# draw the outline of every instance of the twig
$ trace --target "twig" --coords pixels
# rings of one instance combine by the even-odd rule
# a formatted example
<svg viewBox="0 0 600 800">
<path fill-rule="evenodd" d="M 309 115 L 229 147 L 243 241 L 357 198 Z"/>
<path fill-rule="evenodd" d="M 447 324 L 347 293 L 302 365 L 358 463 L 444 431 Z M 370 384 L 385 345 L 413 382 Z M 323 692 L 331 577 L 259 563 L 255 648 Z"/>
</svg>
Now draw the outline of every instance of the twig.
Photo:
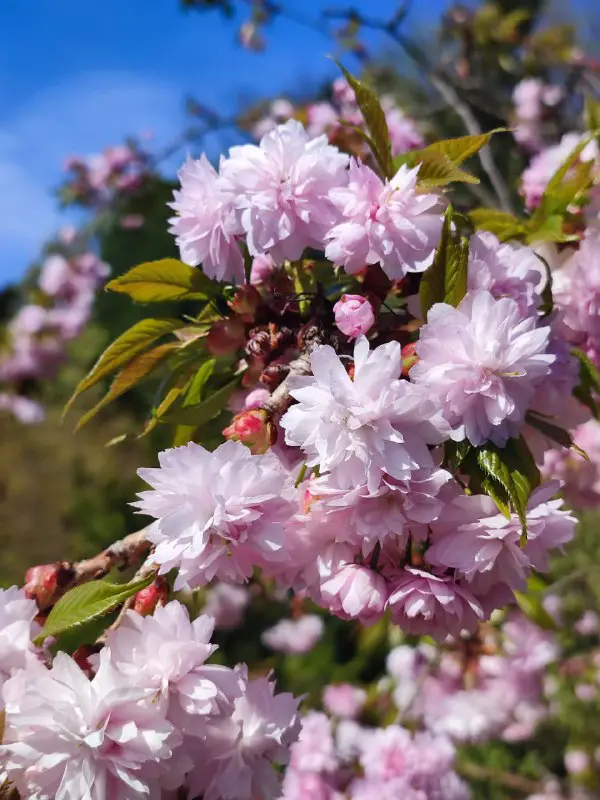
<svg viewBox="0 0 600 800">
<path fill-rule="evenodd" d="M 146 537 L 146 528 L 137 532 L 130 534 L 91 558 L 76 562 L 61 562 L 58 566 L 56 578 L 56 588 L 45 608 L 51 608 L 60 597 L 73 587 L 84 583 L 103 578 L 114 568 L 124 569 L 138 562 L 148 555 L 152 546 Z"/>
<path fill-rule="evenodd" d="M 274 390 L 264 407 L 275 418 L 280 418 L 292 402 L 292 398 L 289 393 L 289 389 L 292 378 L 296 376 L 305 376 L 311 374 L 310 353 L 312 346 L 303 351 L 300 356 L 289 364 L 290 370 L 283 382 Z"/>
<path fill-rule="evenodd" d="M 469 762 L 459 761 L 457 764 L 457 772 L 464 777 L 476 780 L 486 780 L 509 789 L 513 789 L 527 795 L 542 793 L 544 787 L 542 782 L 534 781 L 515 774 L 502 772 L 489 767 Z"/>
<path fill-rule="evenodd" d="M 441 76 L 432 73 L 429 77 L 433 85 L 448 104 L 461 118 L 469 134 L 476 136 L 482 135 L 483 132 L 475 116 L 467 104 L 462 101 L 458 93 L 451 83 Z M 510 213 L 514 213 L 507 186 L 495 164 L 492 154 L 490 145 L 487 144 L 479 150 L 480 162 L 490 181 L 498 198 L 501 209 Z"/>
</svg>

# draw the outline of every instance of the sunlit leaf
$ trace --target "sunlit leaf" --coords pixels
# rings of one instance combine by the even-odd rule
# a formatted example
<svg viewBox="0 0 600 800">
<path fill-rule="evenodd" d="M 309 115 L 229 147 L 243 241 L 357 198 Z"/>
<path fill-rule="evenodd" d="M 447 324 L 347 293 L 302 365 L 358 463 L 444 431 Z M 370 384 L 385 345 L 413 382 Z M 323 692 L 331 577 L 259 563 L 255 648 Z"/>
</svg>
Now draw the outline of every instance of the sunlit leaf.
<svg viewBox="0 0 600 800">
<path fill-rule="evenodd" d="M 141 303 L 160 302 L 176 300 L 205 300 L 219 292 L 219 284 L 209 279 L 199 268 L 191 267 L 178 260 L 169 258 L 141 264 L 109 282 L 106 286 L 108 290 L 129 295 L 133 299 Z"/>
</svg>

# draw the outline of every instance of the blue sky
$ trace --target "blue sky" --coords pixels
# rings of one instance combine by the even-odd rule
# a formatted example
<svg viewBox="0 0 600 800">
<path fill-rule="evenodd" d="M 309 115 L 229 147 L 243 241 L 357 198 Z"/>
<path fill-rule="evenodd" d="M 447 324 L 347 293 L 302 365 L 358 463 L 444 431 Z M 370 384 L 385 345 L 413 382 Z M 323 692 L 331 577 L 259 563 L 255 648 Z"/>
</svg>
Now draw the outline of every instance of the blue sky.
<svg viewBox="0 0 600 800">
<path fill-rule="evenodd" d="M 64 222 L 51 191 L 60 181 L 61 166 L 68 155 L 93 153 L 130 135 L 152 130 L 156 148 L 173 140 L 184 124 L 183 99 L 188 94 L 225 113 L 233 111 L 247 98 L 273 95 L 288 90 L 306 89 L 338 71 L 326 57 L 332 44 L 318 33 L 280 19 L 269 28 L 267 53 L 257 55 L 244 50 L 235 43 L 236 24 L 225 20 L 218 14 L 183 13 L 175 0 L 7 0 L 0 4 L 0 28 L 4 42 L 0 54 L 0 285 L 19 278 L 37 253 L 42 242 Z M 414 0 L 412 21 L 421 25 L 433 23 L 448 0 Z M 283 0 L 287 8 L 305 16 L 318 16 L 322 8 L 349 4 L 332 0 Z M 369 14 L 385 18 L 398 6 L 398 0 L 356 0 L 351 4 Z"/>
<path fill-rule="evenodd" d="M 60 181 L 61 166 L 68 155 L 92 153 L 141 131 L 153 131 L 156 148 L 171 142 L 184 125 L 183 98 L 190 94 L 209 105 L 226 112 L 235 110 L 246 96 L 260 97 L 311 86 L 337 70 L 326 57 L 332 44 L 319 34 L 280 19 L 269 29 L 267 53 L 257 55 L 244 50 L 235 43 L 236 23 L 224 21 L 219 14 L 182 13 L 176 0 L 21 0 L 0 3 L 0 26 L 3 41 L 0 58 L 0 285 L 19 278 L 38 252 L 41 244 L 63 221 L 51 191 Z M 333 0 L 288 0 L 287 7 L 308 16 L 317 16 L 322 8 L 334 6 Z M 396 0 L 357 0 L 353 5 L 383 17 L 397 6 Z M 445 0 L 428 0 L 428 12 L 445 4 Z"/>
</svg>

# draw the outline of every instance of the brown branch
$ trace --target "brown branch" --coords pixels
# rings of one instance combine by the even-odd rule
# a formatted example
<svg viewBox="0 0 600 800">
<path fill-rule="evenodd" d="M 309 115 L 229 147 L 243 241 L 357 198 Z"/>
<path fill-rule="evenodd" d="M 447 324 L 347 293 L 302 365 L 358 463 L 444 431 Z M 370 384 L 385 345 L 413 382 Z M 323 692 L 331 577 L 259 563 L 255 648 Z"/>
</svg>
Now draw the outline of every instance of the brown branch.
<svg viewBox="0 0 600 800">
<path fill-rule="evenodd" d="M 45 600 L 42 611 L 49 610 L 63 594 L 75 586 L 105 577 L 112 569 L 117 568 L 123 570 L 145 558 L 149 553 L 152 546 L 146 537 L 146 527 L 121 539 L 93 557 L 76 562 L 59 562 L 56 566 L 56 586 L 50 598 Z"/>
<path fill-rule="evenodd" d="M 527 795 L 542 793 L 544 787 L 542 782 L 532 780 L 519 775 L 504 772 L 485 766 L 469 762 L 458 761 L 456 768 L 458 774 L 469 779 L 483 781 L 488 781 L 508 789 L 512 789 Z"/>
</svg>

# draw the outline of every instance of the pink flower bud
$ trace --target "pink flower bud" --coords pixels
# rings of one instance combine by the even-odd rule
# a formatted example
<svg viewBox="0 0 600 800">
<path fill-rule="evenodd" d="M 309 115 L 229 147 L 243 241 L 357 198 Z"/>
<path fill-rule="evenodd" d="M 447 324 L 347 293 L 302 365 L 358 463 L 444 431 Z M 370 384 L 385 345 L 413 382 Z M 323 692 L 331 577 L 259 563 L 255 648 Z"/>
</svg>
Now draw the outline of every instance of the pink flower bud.
<svg viewBox="0 0 600 800">
<path fill-rule="evenodd" d="M 402 358 L 402 374 L 405 378 L 409 373 L 410 369 L 416 364 L 419 359 L 416 353 L 416 343 L 409 343 L 403 347 L 401 352 Z"/>
<path fill-rule="evenodd" d="M 259 293 L 254 286 L 246 285 L 238 289 L 232 299 L 228 301 L 228 305 L 234 313 L 238 315 L 244 322 L 251 323 L 255 321 L 256 313 L 262 299 Z"/>
<path fill-rule="evenodd" d="M 330 685 L 325 688 L 323 694 L 323 703 L 327 711 L 331 714 L 335 716 L 348 719 L 355 719 L 361 711 L 367 699 L 366 692 L 361 688 L 348 684 L 341 684 L 339 685 Z"/>
<path fill-rule="evenodd" d="M 260 408 L 255 408 L 240 412 L 233 419 L 231 425 L 223 430 L 223 435 L 228 439 L 240 442 L 249 447 L 253 455 L 265 453 L 276 440 L 276 429 L 267 410 Z"/>
<path fill-rule="evenodd" d="M 26 571 L 24 591 L 26 596 L 30 599 L 36 600 L 39 609 L 43 609 L 48 607 L 58 587 L 58 576 L 61 569 L 61 563 L 50 564 L 33 566 Z"/>
<path fill-rule="evenodd" d="M 376 572 L 357 564 L 350 564 L 343 567 L 322 584 L 321 589 L 322 599 L 333 614 L 344 619 L 358 619 L 364 624 L 374 623 L 383 613 L 388 594 L 384 578 Z"/>
<path fill-rule="evenodd" d="M 241 319 L 233 317 L 215 322 L 210 329 L 207 339 L 207 348 L 211 355 L 218 356 L 228 355 L 241 348 L 244 344 L 246 336 L 246 331 L 245 326 Z"/>
<path fill-rule="evenodd" d="M 355 338 L 366 333 L 373 326 L 375 319 L 373 309 L 369 301 L 365 298 L 361 296 L 344 294 L 340 300 L 334 305 L 335 322 L 340 331 L 351 339 Z"/>
<path fill-rule="evenodd" d="M 251 268 L 250 281 L 253 284 L 259 284 L 265 282 L 273 272 L 275 268 L 271 256 L 264 254 L 266 255 L 259 255 L 254 257 Z"/>
<path fill-rule="evenodd" d="M 151 584 L 137 593 L 134 600 L 133 606 L 133 610 L 142 616 L 148 616 L 154 613 L 157 606 L 164 606 L 168 598 L 168 585 L 165 579 L 161 577 L 157 577 Z"/>
</svg>

